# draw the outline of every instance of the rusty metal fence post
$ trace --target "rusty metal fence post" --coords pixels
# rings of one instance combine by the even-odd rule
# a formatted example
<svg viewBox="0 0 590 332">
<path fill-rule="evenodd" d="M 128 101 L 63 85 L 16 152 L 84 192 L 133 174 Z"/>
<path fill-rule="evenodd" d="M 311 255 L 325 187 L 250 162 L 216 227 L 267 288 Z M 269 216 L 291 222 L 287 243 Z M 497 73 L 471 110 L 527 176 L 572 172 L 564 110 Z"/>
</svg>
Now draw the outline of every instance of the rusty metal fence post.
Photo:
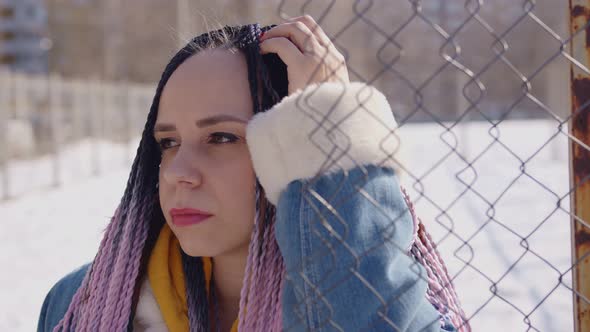
<svg viewBox="0 0 590 332">
<path fill-rule="evenodd" d="M 576 60 L 571 64 L 571 84 L 572 114 L 570 132 L 572 138 L 570 146 L 570 178 L 573 197 L 571 201 L 573 242 L 572 241 L 573 279 L 574 323 L 575 331 L 590 331 L 590 189 L 590 70 L 590 27 L 589 23 L 590 15 L 590 0 L 569 0 L 571 40 L 570 44 L 572 58 Z"/>
<path fill-rule="evenodd" d="M 0 73 L 0 182 L 2 189 L 2 193 L 0 197 L 0 201 L 4 201 L 10 199 L 10 186 L 8 164 L 10 160 L 9 153 L 9 148 L 6 135 L 7 129 L 7 123 L 9 116 L 10 99 L 12 91 L 10 88 L 11 80 L 11 73 L 7 70 L 2 70 Z"/>
</svg>

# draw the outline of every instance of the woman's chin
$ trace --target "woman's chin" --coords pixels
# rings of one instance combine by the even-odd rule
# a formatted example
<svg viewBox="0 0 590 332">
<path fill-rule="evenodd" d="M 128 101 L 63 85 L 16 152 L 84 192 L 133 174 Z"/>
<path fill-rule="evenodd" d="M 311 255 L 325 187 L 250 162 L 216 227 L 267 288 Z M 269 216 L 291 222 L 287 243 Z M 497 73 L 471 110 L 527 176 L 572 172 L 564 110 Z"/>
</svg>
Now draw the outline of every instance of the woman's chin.
<svg viewBox="0 0 590 332">
<path fill-rule="evenodd" d="M 183 243 L 183 241 L 179 240 L 181 248 L 185 254 L 186 254 L 193 257 L 213 257 L 217 255 L 218 253 L 210 247 L 209 248 L 205 248 L 202 244 L 188 243 Z"/>
</svg>

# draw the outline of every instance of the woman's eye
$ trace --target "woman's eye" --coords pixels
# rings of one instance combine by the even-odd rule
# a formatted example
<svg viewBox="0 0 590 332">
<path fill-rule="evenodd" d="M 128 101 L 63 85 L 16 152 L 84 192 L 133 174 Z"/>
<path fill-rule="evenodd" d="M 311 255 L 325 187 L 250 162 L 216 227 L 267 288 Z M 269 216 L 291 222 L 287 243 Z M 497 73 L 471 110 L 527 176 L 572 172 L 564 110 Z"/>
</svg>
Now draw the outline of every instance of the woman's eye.
<svg viewBox="0 0 590 332">
<path fill-rule="evenodd" d="M 234 143 L 239 140 L 238 136 L 229 133 L 219 132 L 210 134 L 206 142 L 209 144 L 219 145 L 222 144 L 229 144 Z M 157 142 L 160 149 L 162 151 L 179 146 L 179 143 L 173 138 L 162 138 Z"/>
<path fill-rule="evenodd" d="M 168 138 L 164 138 L 160 140 L 159 139 L 158 144 L 159 146 L 162 151 L 173 147 L 176 146 L 176 141 L 175 143 L 174 139 Z"/>
<path fill-rule="evenodd" d="M 213 144 L 218 144 L 235 143 L 239 138 L 233 134 L 220 132 L 216 132 L 216 133 L 211 134 L 209 138 L 208 143 Z"/>
</svg>

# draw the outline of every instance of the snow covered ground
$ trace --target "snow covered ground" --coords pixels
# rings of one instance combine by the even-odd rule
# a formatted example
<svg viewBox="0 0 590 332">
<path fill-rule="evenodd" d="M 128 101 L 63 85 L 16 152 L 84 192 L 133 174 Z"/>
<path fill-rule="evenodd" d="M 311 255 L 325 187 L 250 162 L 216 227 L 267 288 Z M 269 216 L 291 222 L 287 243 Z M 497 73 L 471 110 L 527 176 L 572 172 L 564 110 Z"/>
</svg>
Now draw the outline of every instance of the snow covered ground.
<svg viewBox="0 0 590 332">
<path fill-rule="evenodd" d="M 490 124 L 474 123 L 449 133 L 437 124 L 414 124 L 401 127 L 404 166 L 410 171 L 402 175 L 402 182 L 416 202 L 417 211 L 436 240 L 449 268 L 474 331 L 525 331 L 530 326 L 539 331 L 572 331 L 572 304 L 570 268 L 570 227 L 568 189 L 567 138 L 557 132 L 557 124 L 544 120 L 505 122 L 490 132 Z M 34 331 L 43 299 L 49 289 L 61 276 L 92 259 L 97 249 L 102 233 L 122 194 L 129 170 L 129 160 L 135 149 L 106 143 L 83 142 L 62 152 L 59 176 L 65 184 L 59 188 L 39 189 L 51 184 L 52 160 L 48 158 L 37 162 L 25 162 L 9 167 L 12 194 L 19 194 L 18 198 L 0 203 L 0 242 L 2 273 L 0 277 L 0 331 Z M 459 141 L 458 150 L 472 162 L 471 168 L 454 153 L 447 156 L 454 141 Z M 92 176 L 94 165 L 100 165 L 100 176 Z M 99 153 L 95 158 L 93 152 L 97 145 Z"/>
</svg>

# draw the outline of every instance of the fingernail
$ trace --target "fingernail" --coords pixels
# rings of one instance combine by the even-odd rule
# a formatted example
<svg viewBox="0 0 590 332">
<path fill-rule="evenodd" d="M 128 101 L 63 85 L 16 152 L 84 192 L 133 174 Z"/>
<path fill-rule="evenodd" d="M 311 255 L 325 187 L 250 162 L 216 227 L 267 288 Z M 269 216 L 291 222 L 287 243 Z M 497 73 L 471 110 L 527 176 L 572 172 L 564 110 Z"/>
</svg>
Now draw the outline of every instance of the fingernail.
<svg viewBox="0 0 590 332">
<path fill-rule="evenodd" d="M 264 31 L 260 34 L 259 39 L 259 40 L 262 39 L 265 33 Z"/>
</svg>

